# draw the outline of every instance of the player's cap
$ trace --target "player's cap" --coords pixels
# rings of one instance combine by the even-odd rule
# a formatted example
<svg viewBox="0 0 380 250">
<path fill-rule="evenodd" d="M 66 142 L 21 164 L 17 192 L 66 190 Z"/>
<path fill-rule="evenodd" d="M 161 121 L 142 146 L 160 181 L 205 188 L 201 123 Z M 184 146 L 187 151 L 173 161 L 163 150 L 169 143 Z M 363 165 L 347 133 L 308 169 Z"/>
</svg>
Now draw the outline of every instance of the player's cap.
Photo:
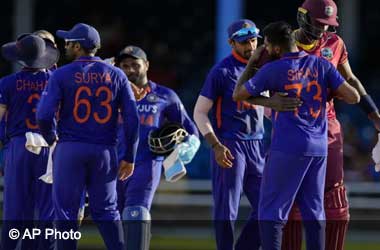
<svg viewBox="0 0 380 250">
<path fill-rule="evenodd" d="M 79 42 L 83 47 L 89 49 L 96 48 L 100 48 L 101 44 L 100 36 L 97 30 L 93 27 L 89 25 L 82 23 L 77 23 L 70 31 L 58 30 L 56 33 L 57 36 L 61 38 L 65 39 L 66 42 L 75 41 Z"/>
<path fill-rule="evenodd" d="M 140 48 L 136 46 L 126 46 L 119 54 L 119 56 L 128 56 L 132 57 L 136 59 L 140 59 L 147 60 L 147 56 L 145 52 Z"/>
<path fill-rule="evenodd" d="M 243 19 L 236 21 L 229 26 L 227 32 L 228 30 L 228 37 L 238 42 L 243 42 L 247 40 L 252 38 L 261 37 L 259 34 L 260 29 L 258 29 L 253 21 L 246 19 Z"/>
<path fill-rule="evenodd" d="M 3 57 L 8 60 L 13 62 L 17 62 L 23 66 L 38 69 L 49 68 L 53 66 L 58 61 L 59 57 L 59 52 L 57 48 L 46 42 L 38 36 L 29 34 L 23 34 L 18 37 L 16 41 L 4 44 L 1 49 Z"/>
<path fill-rule="evenodd" d="M 131 57 L 135 59 L 141 59 L 145 61 L 147 60 L 147 56 L 145 52 L 140 48 L 139 47 L 130 45 L 130 46 L 125 47 L 123 50 L 121 50 L 116 58 L 116 64 L 121 63 L 119 62 L 125 58 L 130 57 Z"/>
<path fill-rule="evenodd" d="M 337 21 L 337 6 L 333 0 L 307 0 L 302 4 L 302 8 L 306 9 L 311 18 L 315 20 L 320 23 L 336 27 L 340 25 Z"/>
</svg>

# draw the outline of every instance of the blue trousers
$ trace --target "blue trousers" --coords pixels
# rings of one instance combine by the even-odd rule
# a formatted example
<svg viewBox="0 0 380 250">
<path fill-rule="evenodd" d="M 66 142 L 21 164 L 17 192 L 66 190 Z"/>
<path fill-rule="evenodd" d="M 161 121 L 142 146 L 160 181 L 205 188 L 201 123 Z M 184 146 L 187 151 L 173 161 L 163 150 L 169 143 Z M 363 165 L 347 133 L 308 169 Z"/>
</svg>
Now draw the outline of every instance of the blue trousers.
<svg viewBox="0 0 380 250">
<path fill-rule="evenodd" d="M 264 156 L 264 148 L 262 140 L 249 140 L 245 141 L 227 140 L 223 139 L 222 142 L 231 152 L 234 157 L 232 168 L 222 168 L 216 163 L 213 152 L 211 152 L 212 178 L 212 183 L 214 203 L 213 211 L 216 237 L 217 249 L 222 250 L 258 249 L 260 246 L 260 238 L 258 224 L 258 208 L 260 184 L 265 161 Z M 241 195 L 244 192 L 248 199 L 252 208 L 250 216 L 234 247 L 234 224 L 237 218 Z"/>
<path fill-rule="evenodd" d="M 288 218 L 289 213 L 295 200 L 301 212 L 305 227 L 307 244 L 307 249 L 320 250 L 324 249 L 325 223 L 325 217 L 323 201 L 326 167 L 326 157 L 323 156 L 319 157 L 292 155 L 277 151 L 271 151 L 265 167 L 261 187 L 259 207 L 259 213 L 260 229 L 262 237 L 263 250 L 281 250 L 282 229 Z"/>
<path fill-rule="evenodd" d="M 45 174 L 46 170 L 49 152 L 49 148 L 43 148 L 39 155 L 33 154 L 25 149 L 26 136 L 12 137 L 8 144 L 5 152 L 4 183 L 4 197 L 2 237 L 2 249 L 6 250 L 11 249 L 16 249 L 19 240 L 11 240 L 8 235 L 10 228 L 16 228 L 21 232 L 27 229 L 38 228 L 42 230 L 53 227 L 52 223 L 54 218 L 52 198 L 52 185 L 44 182 L 38 179 L 41 175 Z M 35 239 L 24 239 L 21 243 L 22 249 L 54 249 L 54 242 L 52 238 L 45 240 L 42 236 Z"/>
<path fill-rule="evenodd" d="M 142 206 L 150 210 L 154 196 L 159 184 L 162 171 L 162 160 L 147 159 L 143 161 L 136 162 L 135 167 L 134 173 L 131 177 L 124 181 L 118 181 L 117 187 L 118 193 L 118 208 L 121 213 L 125 207 L 130 206 Z"/>
<path fill-rule="evenodd" d="M 53 191 L 53 199 L 55 211 L 56 226 L 59 231 L 63 231 L 78 230 L 78 211 L 81 205 L 81 201 L 85 190 L 88 191 L 90 212 L 93 219 L 97 224 L 106 246 L 110 250 L 122 250 L 124 246 L 122 226 L 120 219 L 120 215 L 117 209 L 117 202 L 116 183 L 118 170 L 118 166 L 116 148 L 113 146 L 83 143 L 79 142 L 60 142 L 56 147 L 53 159 L 54 163 L 53 176 L 54 174 Z M 58 240 L 58 250 L 69 250 L 78 248 L 76 240 Z"/>
</svg>

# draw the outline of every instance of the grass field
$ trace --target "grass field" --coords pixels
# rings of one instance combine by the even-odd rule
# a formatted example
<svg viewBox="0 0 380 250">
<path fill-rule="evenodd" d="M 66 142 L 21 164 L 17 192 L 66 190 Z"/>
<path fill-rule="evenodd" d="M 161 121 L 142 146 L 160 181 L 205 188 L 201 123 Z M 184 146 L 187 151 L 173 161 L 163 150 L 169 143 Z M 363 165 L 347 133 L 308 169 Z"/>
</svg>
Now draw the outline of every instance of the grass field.
<svg viewBox="0 0 380 250">
<path fill-rule="evenodd" d="M 212 237 L 208 238 L 200 237 L 183 237 L 177 236 L 173 237 L 167 236 L 154 236 L 153 234 L 150 250 L 215 250 L 215 243 Z M 351 241 L 347 240 L 345 247 L 345 250 L 380 250 L 380 238 L 374 238 L 372 242 L 368 241 L 368 238 L 361 242 L 357 240 L 360 239 L 360 235 L 356 235 L 356 239 Z M 79 250 L 88 250 L 90 249 L 95 250 L 105 249 L 103 242 L 99 235 L 95 232 L 91 232 L 90 234 L 84 234 L 82 238 L 79 243 Z M 307 249 L 304 246 L 303 249 Z"/>
</svg>

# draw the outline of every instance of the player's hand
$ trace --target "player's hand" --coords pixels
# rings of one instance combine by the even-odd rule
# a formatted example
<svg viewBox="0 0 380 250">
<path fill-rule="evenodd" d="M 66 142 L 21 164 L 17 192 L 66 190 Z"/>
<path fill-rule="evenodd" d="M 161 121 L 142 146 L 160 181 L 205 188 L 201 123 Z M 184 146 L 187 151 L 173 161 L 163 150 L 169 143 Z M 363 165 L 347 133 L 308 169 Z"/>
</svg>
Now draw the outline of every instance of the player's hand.
<svg viewBox="0 0 380 250">
<path fill-rule="evenodd" d="M 121 161 L 119 164 L 119 180 L 123 181 L 130 177 L 133 174 L 134 170 L 134 163 L 130 163 L 126 161 L 122 160 Z"/>
<path fill-rule="evenodd" d="M 264 44 L 260 46 L 256 48 L 256 49 L 249 59 L 248 64 L 251 67 L 257 67 L 257 65 L 262 55 L 266 49 L 265 50 L 265 46 Z"/>
<path fill-rule="evenodd" d="M 146 89 L 141 88 L 141 89 L 133 83 L 131 82 L 130 81 L 132 89 L 132 90 L 134 94 L 136 101 L 139 101 L 145 97 L 147 93 L 145 90 Z"/>
<path fill-rule="evenodd" d="M 298 98 L 290 97 L 288 97 L 288 93 L 285 93 L 277 92 L 272 96 L 271 96 L 269 100 L 270 102 L 270 106 L 273 110 L 278 111 L 293 111 L 295 110 L 302 105 L 302 101 Z"/>
<path fill-rule="evenodd" d="M 229 149 L 222 144 L 220 143 L 219 143 L 214 147 L 214 151 L 216 162 L 223 168 L 231 168 L 232 166 L 232 161 L 234 158 Z"/>
<path fill-rule="evenodd" d="M 378 112 L 373 112 L 369 114 L 368 117 L 373 123 L 375 128 L 376 128 L 379 133 L 380 131 L 380 116 Z"/>
</svg>

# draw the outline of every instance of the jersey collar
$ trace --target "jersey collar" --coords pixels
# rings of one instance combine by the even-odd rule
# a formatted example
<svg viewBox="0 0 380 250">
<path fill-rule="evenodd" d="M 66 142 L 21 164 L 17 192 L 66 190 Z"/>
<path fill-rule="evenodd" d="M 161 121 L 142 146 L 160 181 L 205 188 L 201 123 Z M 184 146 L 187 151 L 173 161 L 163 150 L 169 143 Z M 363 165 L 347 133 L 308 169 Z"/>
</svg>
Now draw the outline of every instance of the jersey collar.
<svg viewBox="0 0 380 250">
<path fill-rule="evenodd" d="M 74 61 L 79 62 L 86 62 L 97 61 L 104 62 L 100 57 L 94 56 L 82 56 L 78 58 Z"/>
<path fill-rule="evenodd" d="M 248 60 L 242 57 L 233 49 L 232 52 L 232 56 L 238 61 L 244 64 L 247 64 L 248 62 Z"/>
<path fill-rule="evenodd" d="M 304 57 L 308 55 L 305 51 L 299 51 L 297 52 L 291 52 L 283 54 L 284 55 L 280 58 L 283 59 L 293 59 L 300 58 Z"/>
</svg>

